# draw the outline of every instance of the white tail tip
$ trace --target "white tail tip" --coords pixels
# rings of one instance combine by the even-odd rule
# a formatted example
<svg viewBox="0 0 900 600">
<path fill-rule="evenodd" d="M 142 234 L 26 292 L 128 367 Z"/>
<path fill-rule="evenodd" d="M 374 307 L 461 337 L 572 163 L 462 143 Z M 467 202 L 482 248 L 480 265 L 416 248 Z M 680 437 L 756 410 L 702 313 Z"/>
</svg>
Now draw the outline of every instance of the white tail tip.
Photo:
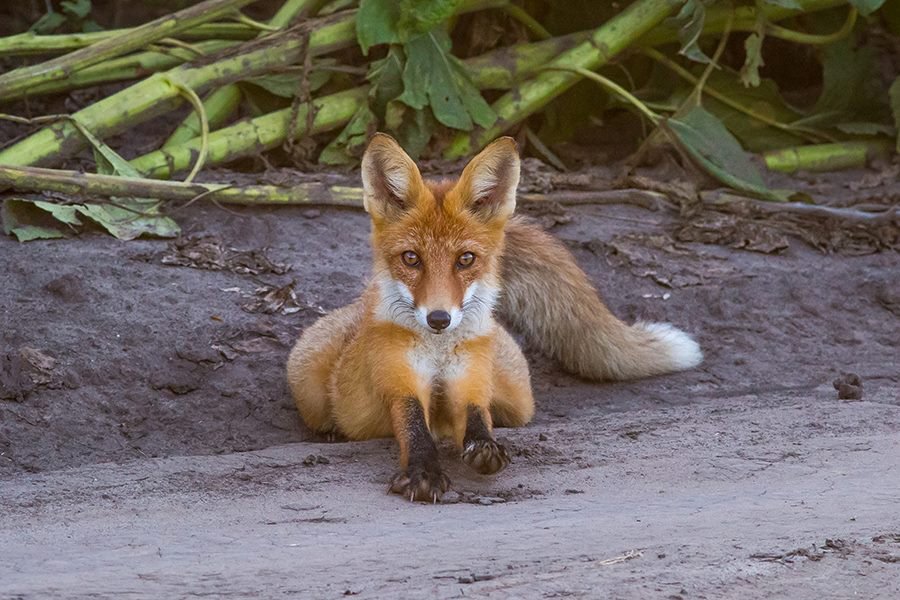
<svg viewBox="0 0 900 600">
<path fill-rule="evenodd" d="M 643 330 L 652 335 L 659 344 L 665 348 L 672 370 L 684 370 L 692 368 L 700 364 L 703 359 L 703 354 L 698 343 L 685 332 L 667 323 L 649 323 L 641 322 L 635 324 L 635 327 Z"/>
</svg>

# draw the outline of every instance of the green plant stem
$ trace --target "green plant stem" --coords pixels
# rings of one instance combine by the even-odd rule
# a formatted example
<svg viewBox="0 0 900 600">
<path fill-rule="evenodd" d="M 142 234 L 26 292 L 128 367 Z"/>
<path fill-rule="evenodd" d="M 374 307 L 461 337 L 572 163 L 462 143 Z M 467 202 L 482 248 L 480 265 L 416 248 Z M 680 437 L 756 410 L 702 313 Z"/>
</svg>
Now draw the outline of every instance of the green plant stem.
<svg viewBox="0 0 900 600">
<path fill-rule="evenodd" d="M 296 111 L 286 108 L 252 119 L 239 122 L 210 134 L 208 140 L 208 164 L 220 164 L 277 147 L 283 143 L 289 130 L 299 136 L 312 135 L 338 128 L 346 123 L 361 103 L 366 101 L 367 87 L 361 87 L 329 95 L 312 101 L 313 111 L 312 129 L 307 131 L 307 116 L 309 112 L 309 103 L 300 104 Z M 185 169 L 200 150 L 203 142 L 199 137 L 177 145 L 151 152 L 131 161 L 132 166 L 147 177 L 164 178 Z M 292 111 L 295 118 L 291 125 Z"/>
<path fill-rule="evenodd" d="M 718 3 L 707 9 L 702 35 L 712 35 L 720 33 L 724 30 L 729 18 L 733 19 L 731 31 L 754 31 L 761 9 L 752 5 L 732 6 L 727 3 Z M 783 20 L 803 14 L 811 13 L 847 5 L 846 0 L 796 0 L 802 8 L 798 10 L 785 8 L 774 4 L 763 3 L 761 10 L 766 20 L 770 22 Z M 678 26 L 667 22 L 663 22 L 638 40 L 637 47 L 651 47 L 678 41 Z"/>
<path fill-rule="evenodd" d="M 522 8 L 514 4 L 507 4 L 502 8 L 508 15 L 521 23 L 539 40 L 544 40 L 552 38 L 554 36 L 536 20 Z"/>
<path fill-rule="evenodd" d="M 49 191 L 75 196 L 88 196 L 155 198 L 159 200 L 189 202 L 199 198 L 216 202 L 248 205 L 257 204 L 293 204 L 336 205 L 354 207 L 362 207 L 362 190 L 358 188 L 322 185 L 315 183 L 292 186 L 278 186 L 264 185 L 237 187 L 216 183 L 190 183 L 94 174 L 34 167 L 15 167 L 0 165 L 0 186 L 17 191 L 41 193 Z"/>
<path fill-rule="evenodd" d="M 494 103 L 493 107 L 498 116 L 497 124 L 487 129 L 478 128 L 471 133 L 460 134 L 453 140 L 445 153 L 446 158 L 457 158 L 473 153 L 501 134 L 541 109 L 580 80 L 578 73 L 548 68 L 503 96 Z M 578 68 L 593 70 L 611 60 L 641 36 L 659 23 L 671 12 L 673 5 L 667 0 L 637 0 L 620 13 L 595 30 L 589 41 L 583 42 L 560 56 L 547 66 L 567 69 Z"/>
<path fill-rule="evenodd" d="M 208 127 L 216 128 L 224 123 L 237 109 L 241 100 L 241 91 L 238 84 L 227 84 L 211 93 L 203 102 L 203 107 L 208 119 Z M 316 9 L 321 0 L 288 0 L 280 8 L 269 22 L 268 27 L 278 30 L 287 27 L 296 17 L 305 12 Z M 195 111 L 186 117 L 163 144 L 162 148 L 171 148 L 188 141 L 199 135 L 201 130 L 201 123 L 199 117 L 199 112 Z M 258 37 L 266 34 L 262 32 Z"/>
<path fill-rule="evenodd" d="M 632 105 L 649 120 L 654 124 L 659 124 L 661 117 L 650 109 L 643 102 L 628 91 L 613 81 L 595 72 L 580 68 L 550 67 L 551 68 L 570 71 L 578 74 L 585 78 L 593 80 L 609 91 L 613 92 Z"/>
<path fill-rule="evenodd" d="M 877 156 L 883 157 L 890 154 L 893 144 L 887 140 L 877 140 L 873 141 L 854 141 L 793 147 L 764 153 L 763 157 L 768 168 L 782 172 L 791 173 L 801 170 L 823 172 L 843 169 L 864 167 L 869 160 Z"/>
<path fill-rule="evenodd" d="M 740 112 L 767 125 L 798 136 L 813 142 L 818 142 L 823 139 L 823 135 L 786 124 L 754 110 L 738 102 L 707 85 L 703 91 L 711 97 Z M 670 59 L 657 50 L 650 48 L 646 48 L 642 51 L 647 56 L 665 66 L 687 81 L 695 85 L 699 83 L 698 78 L 676 62 Z"/>
<path fill-rule="evenodd" d="M 0 38 L 0 56 L 26 56 L 55 54 L 74 51 L 122 35 L 130 35 L 134 29 L 117 29 L 96 32 L 52 35 L 40 35 L 28 32 Z M 222 40 L 247 40 L 256 37 L 258 32 L 242 24 L 236 23 L 204 23 L 180 32 L 178 38 L 184 40 L 200 41 L 213 39 Z"/>
<path fill-rule="evenodd" d="M 210 133 L 208 165 L 217 165 L 242 157 L 255 155 L 264 150 L 281 146 L 290 130 L 290 109 L 281 109 Z M 525 77 L 540 70 L 546 61 L 545 55 L 559 42 L 548 41 L 544 42 L 527 43 L 497 50 L 464 61 L 473 81 L 480 89 L 507 89 L 513 78 L 507 69 L 514 68 L 517 76 Z M 368 94 L 368 85 L 322 97 L 314 101 L 316 108 L 313 134 L 343 127 L 349 121 Z M 143 155 L 133 160 L 132 164 L 147 177 L 168 177 L 172 174 L 186 169 L 199 148 L 199 137 Z M 299 105 L 295 125 L 299 134 L 305 135 L 308 104 Z M 570 46 L 574 42 L 570 40 L 565 42 Z"/>
<path fill-rule="evenodd" d="M 179 106 L 183 100 L 175 86 L 166 84 L 165 80 L 176 81 L 198 93 L 234 81 L 251 77 L 296 63 L 302 59 L 305 50 L 315 56 L 351 46 L 356 43 L 355 12 L 336 14 L 332 17 L 307 21 L 284 32 L 272 34 L 257 42 L 254 48 L 236 56 L 230 56 L 211 64 L 199 66 L 183 65 L 163 74 L 154 75 L 79 111 L 75 116 L 102 140 Z M 60 123 L 43 129 L 0 152 L 0 164 L 19 165 L 50 165 L 81 150 L 85 143 L 69 123 Z M 468 0 L 460 6 L 460 11 L 472 11 L 504 4 L 498 0 Z M 309 34 L 308 44 L 303 38 L 307 30 Z"/>
<path fill-rule="evenodd" d="M 157 40 L 168 37 L 203 23 L 217 19 L 255 0 L 206 0 L 206 1 L 169 15 L 165 16 L 133 29 L 71 53 L 36 65 L 16 69 L 0 76 L 0 101 L 14 99 L 27 94 L 30 88 L 39 84 L 62 79 L 82 69 L 139 49 Z"/>
<path fill-rule="evenodd" d="M 814 45 L 823 45 L 830 44 L 845 38 L 852 32 L 856 22 L 858 14 L 857 8 L 850 6 L 845 22 L 840 29 L 831 34 L 820 35 L 816 34 L 810 34 L 793 30 L 771 23 L 766 23 L 766 33 L 768 35 L 801 44 Z"/>
<path fill-rule="evenodd" d="M 237 111 L 241 98 L 241 93 L 237 84 L 227 84 L 213 92 L 203 99 L 202 104 L 207 117 L 209 129 L 216 129 L 222 125 Z M 202 127 L 198 112 L 196 111 L 186 117 L 163 144 L 161 148 L 170 148 L 175 147 L 192 139 L 201 136 Z"/>
</svg>

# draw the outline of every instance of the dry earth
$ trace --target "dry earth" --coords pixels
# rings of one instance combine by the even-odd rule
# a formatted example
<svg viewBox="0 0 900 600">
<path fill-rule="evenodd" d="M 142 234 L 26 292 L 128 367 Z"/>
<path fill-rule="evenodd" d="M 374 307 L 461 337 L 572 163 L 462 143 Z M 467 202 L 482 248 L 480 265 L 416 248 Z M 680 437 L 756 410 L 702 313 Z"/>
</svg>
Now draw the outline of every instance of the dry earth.
<svg viewBox="0 0 900 600">
<path fill-rule="evenodd" d="M 569 246 L 620 317 L 669 321 L 697 335 L 708 359 L 695 371 L 642 381 L 612 384 L 578 381 L 531 354 L 539 412 L 532 426 L 499 432 L 514 454 L 512 466 L 493 479 L 467 473 L 448 449 L 445 456 L 455 493 L 439 506 L 410 504 L 384 492 L 397 455 L 391 441 L 321 444 L 301 428 L 283 382 L 283 362 L 295 336 L 323 310 L 342 305 L 361 289 L 368 267 L 367 220 L 361 213 L 321 209 L 238 210 L 193 207 L 180 214 L 186 237 L 180 246 L 161 241 L 119 242 L 95 233 L 70 242 L 17 243 L 0 237 L 0 549 L 0 598 L 360 597 L 623 598 L 898 598 L 900 592 L 900 259 L 892 251 L 862 256 L 825 256 L 794 238 L 780 255 L 672 241 L 673 218 L 631 206 L 583 206 L 542 217 Z M 849 371 L 862 378 L 862 400 L 841 400 L 831 382 Z"/>
</svg>

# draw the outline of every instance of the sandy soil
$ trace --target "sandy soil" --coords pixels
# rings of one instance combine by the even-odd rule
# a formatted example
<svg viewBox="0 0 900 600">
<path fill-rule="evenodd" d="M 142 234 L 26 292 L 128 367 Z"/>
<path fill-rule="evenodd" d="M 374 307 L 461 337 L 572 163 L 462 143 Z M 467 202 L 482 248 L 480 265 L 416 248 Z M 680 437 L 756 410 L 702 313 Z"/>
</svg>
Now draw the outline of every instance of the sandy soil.
<svg viewBox="0 0 900 600">
<path fill-rule="evenodd" d="M 439 506 L 409 504 L 384 493 L 397 456 L 391 441 L 321 444 L 300 426 L 283 381 L 283 361 L 298 332 L 324 310 L 342 305 L 361 289 L 368 267 L 366 215 L 348 211 L 288 209 L 227 212 L 194 207 L 181 213 L 186 238 L 179 246 L 161 241 L 121 242 L 96 234 L 71 242 L 18 243 L 0 237 L 0 432 L 0 598 L 330 597 L 655 598 L 900 598 L 900 262 L 896 253 L 827 257 L 795 239 L 778 255 L 672 240 L 677 223 L 668 215 L 627 206 L 584 206 L 542 217 L 567 243 L 620 317 L 670 321 L 698 336 L 708 360 L 695 371 L 636 382 L 609 384 L 578 381 L 531 354 L 539 412 L 532 426 L 499 432 L 513 452 L 513 465 L 494 479 L 474 476 L 445 450 L 454 492 Z M 840 400 L 832 382 L 848 371 L 862 378 L 862 400 Z"/>
</svg>

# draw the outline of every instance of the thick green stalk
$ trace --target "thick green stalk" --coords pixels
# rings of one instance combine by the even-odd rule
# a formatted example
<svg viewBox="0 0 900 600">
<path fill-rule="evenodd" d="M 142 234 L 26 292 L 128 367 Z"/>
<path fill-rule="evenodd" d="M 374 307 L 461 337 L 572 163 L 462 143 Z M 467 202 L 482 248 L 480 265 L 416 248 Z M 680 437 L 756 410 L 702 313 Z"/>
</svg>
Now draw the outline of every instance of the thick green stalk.
<svg viewBox="0 0 900 600">
<path fill-rule="evenodd" d="M 361 188 L 334 186 L 312 183 L 284 186 L 263 185 L 236 187 L 218 183 L 188 183 L 85 173 L 33 167 L 12 167 L 0 165 L 0 187 L 17 191 L 42 193 L 49 191 L 75 196 L 96 197 L 138 197 L 172 201 L 191 201 L 198 198 L 215 202 L 238 204 L 292 204 L 335 205 L 357 207 L 362 206 L 362 192 Z"/>
<path fill-rule="evenodd" d="M 307 131 L 308 103 L 302 103 L 294 113 L 297 117 L 292 128 L 290 122 L 293 109 L 286 108 L 218 130 L 209 135 L 207 165 L 219 164 L 274 148 L 282 144 L 288 131 L 294 131 L 298 135 L 312 135 L 335 129 L 346 123 L 360 105 L 366 101 L 367 88 L 361 87 L 329 95 L 312 101 L 314 113 L 311 131 Z M 163 178 L 184 169 L 193 162 L 201 149 L 201 138 L 195 138 L 186 142 L 148 153 L 131 161 L 132 166 L 147 177 Z"/>
<path fill-rule="evenodd" d="M 82 69 L 142 48 L 152 42 L 168 37 L 206 22 L 212 21 L 256 0 L 207 0 L 196 5 L 163 17 L 71 53 L 36 65 L 16 69 L 0 76 L 0 101 L 14 99 L 27 94 L 30 88 L 39 84 L 62 79 Z"/>
<path fill-rule="evenodd" d="M 81 70 L 67 78 L 46 83 L 29 89 L 29 94 L 34 96 L 57 93 L 111 82 L 131 80 L 172 68 L 197 58 L 196 54 L 180 48 L 173 48 L 167 52 L 152 51 L 142 52 L 115 59 Z M 236 41 L 212 40 L 197 43 L 193 46 L 205 55 L 210 55 L 241 43 Z"/>
<path fill-rule="evenodd" d="M 555 56 L 560 48 L 572 47 L 580 34 L 541 42 L 521 44 L 493 51 L 465 61 L 472 80 L 480 89 L 509 89 L 517 77 L 526 77 L 541 68 L 550 57 Z M 289 131 L 290 108 L 281 110 L 241 122 L 214 132 L 209 136 L 210 152 L 207 164 L 213 165 L 256 154 L 262 150 L 277 147 L 283 143 Z M 132 165 L 148 177 L 165 177 L 188 168 L 201 148 L 201 139 L 196 137 L 177 146 L 148 153 L 133 160 Z M 318 107 L 315 113 L 314 134 L 342 127 L 350 120 L 362 102 L 366 101 L 368 86 L 358 88 L 323 97 L 313 103 Z M 296 124 L 298 134 L 306 134 L 307 104 L 299 106 Z"/>
<path fill-rule="evenodd" d="M 54 54 L 71 52 L 123 34 L 131 34 L 134 29 L 125 29 L 71 34 L 43 35 L 27 32 L 0 38 L 0 56 L 28 56 Z M 246 40 L 255 38 L 259 34 L 257 30 L 240 23 L 204 23 L 192 28 L 178 33 L 177 38 L 183 40 L 198 41 L 215 39 L 222 40 Z"/>
<path fill-rule="evenodd" d="M 211 93 L 203 100 L 203 104 L 210 129 L 215 129 L 224 124 L 236 111 L 241 101 L 241 93 L 238 84 L 228 84 Z M 162 145 L 162 149 L 173 148 L 201 135 L 201 124 L 197 112 L 192 112 L 179 125 Z"/>
<path fill-rule="evenodd" d="M 184 65 L 163 73 L 158 73 L 75 113 L 74 117 L 100 139 L 116 134 L 179 106 L 183 99 L 174 81 L 199 93 L 209 88 L 264 73 L 274 68 L 290 65 L 301 58 L 304 45 L 302 37 L 291 29 L 283 34 L 273 34 L 255 50 L 223 59 L 211 64 L 199 66 Z M 67 120 L 45 128 L 0 152 L 0 164 L 15 165 L 47 165 L 80 151 L 87 142 Z M 355 32 L 352 16 L 326 20 L 310 33 L 309 52 L 313 55 L 323 54 L 355 43 Z"/>
<path fill-rule="evenodd" d="M 877 140 L 873 141 L 848 141 L 836 143 L 801 146 L 770 151 L 763 154 L 766 165 L 769 169 L 790 173 L 800 170 L 821 172 L 852 168 L 860 168 L 866 165 L 868 160 L 878 156 L 884 157 L 890 154 L 893 144 L 887 140 Z"/>
<path fill-rule="evenodd" d="M 238 84 L 228 84 L 210 93 L 203 103 L 209 127 L 214 129 L 224 124 L 237 109 L 241 100 L 241 92 Z M 297 17 L 302 13 L 315 8 L 322 0 L 287 0 L 267 24 L 272 28 L 284 29 Z M 163 149 L 171 148 L 199 136 L 201 131 L 201 124 L 199 116 L 196 112 L 191 112 L 179 125 L 162 146 Z M 257 37 L 263 37 L 266 33 L 262 33 Z"/>
<path fill-rule="evenodd" d="M 274 34 L 259 42 L 257 49 L 203 66 L 183 65 L 165 73 L 159 73 L 77 112 L 74 117 L 101 140 L 178 107 L 184 101 L 173 81 L 200 94 L 210 88 L 257 75 L 295 63 L 302 58 L 305 42 L 299 32 L 309 29 L 308 51 L 313 57 L 356 44 L 355 13 L 344 13 L 333 17 L 306 22 L 281 34 Z M 84 140 L 70 123 L 63 122 L 45 128 L 0 152 L 0 164 L 17 165 L 50 165 L 77 152 L 86 146 Z M 503 4 L 506 0 L 467 0 L 459 7 L 459 13 Z"/>
<path fill-rule="evenodd" d="M 580 80 L 581 76 L 574 72 L 547 69 L 499 99 L 492 105 L 498 116 L 498 122 L 488 129 L 477 128 L 471 133 L 463 133 L 455 138 L 444 155 L 449 158 L 458 158 L 475 152 L 499 135 L 541 109 Z M 638 0 L 593 32 L 589 40 L 566 52 L 550 63 L 547 67 L 578 68 L 593 70 L 606 63 L 659 23 L 671 12 L 673 5 L 667 0 Z"/>
</svg>

